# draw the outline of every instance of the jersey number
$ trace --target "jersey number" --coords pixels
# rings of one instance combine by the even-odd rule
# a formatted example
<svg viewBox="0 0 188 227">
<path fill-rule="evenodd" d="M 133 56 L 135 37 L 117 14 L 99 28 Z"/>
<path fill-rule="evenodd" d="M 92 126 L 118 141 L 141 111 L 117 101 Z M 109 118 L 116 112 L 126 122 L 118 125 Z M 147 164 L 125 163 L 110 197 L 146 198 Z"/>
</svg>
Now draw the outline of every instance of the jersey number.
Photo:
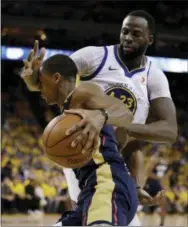
<svg viewBox="0 0 188 227">
<path fill-rule="evenodd" d="M 128 98 L 124 95 L 120 95 L 119 99 L 123 101 L 123 102 L 127 107 L 131 109 L 131 108 L 133 105 L 133 99 L 132 98 Z M 110 95 L 110 96 L 118 98 L 118 97 L 115 96 L 115 92 L 111 92 Z"/>
<path fill-rule="evenodd" d="M 135 99 L 134 94 L 127 89 L 123 88 L 115 87 L 116 88 L 111 88 L 106 91 L 106 94 L 113 97 L 117 98 L 123 102 L 130 110 L 133 114 L 135 113 L 137 105 L 136 101 L 136 97 Z"/>
</svg>

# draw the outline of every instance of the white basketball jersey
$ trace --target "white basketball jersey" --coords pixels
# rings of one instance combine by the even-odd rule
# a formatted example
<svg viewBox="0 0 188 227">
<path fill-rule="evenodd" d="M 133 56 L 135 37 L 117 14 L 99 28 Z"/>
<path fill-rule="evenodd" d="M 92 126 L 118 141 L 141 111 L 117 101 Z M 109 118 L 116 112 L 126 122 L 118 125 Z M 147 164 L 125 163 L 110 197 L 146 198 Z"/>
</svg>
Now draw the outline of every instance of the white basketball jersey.
<svg viewBox="0 0 188 227">
<path fill-rule="evenodd" d="M 148 76 L 151 65 L 151 61 L 147 58 L 146 65 L 142 68 L 137 69 L 130 72 L 124 64 L 119 58 L 117 50 L 117 46 L 110 46 L 105 48 L 105 54 L 102 62 L 93 74 L 94 75 L 87 76 L 79 80 L 84 80 L 89 79 L 94 82 L 101 86 L 105 93 L 109 95 L 114 96 L 122 101 L 131 111 L 134 115 L 134 123 L 145 123 L 148 114 L 149 106 L 149 102 L 147 84 Z"/>
<path fill-rule="evenodd" d="M 100 47 L 86 47 L 77 51 L 73 53 L 71 57 L 75 63 L 78 69 L 78 73 L 82 82 L 88 80 L 95 82 L 104 90 L 106 94 L 117 97 L 119 99 L 127 105 L 134 115 L 134 123 L 144 124 L 147 118 L 149 109 L 149 104 L 150 100 L 162 97 L 171 97 L 168 82 L 163 72 L 153 64 L 153 62 L 146 56 L 146 63 L 143 67 L 130 71 L 121 60 L 118 54 L 118 48 L 117 44 L 112 46 Z M 76 201 L 80 190 L 78 186 L 78 182 L 71 169 L 66 169 L 65 174 L 67 181 L 71 198 Z"/>
<path fill-rule="evenodd" d="M 146 63 L 143 67 L 130 71 L 128 69 L 124 63 L 123 63 L 118 54 L 118 45 L 112 45 L 114 46 L 100 47 L 87 47 L 77 51 L 71 56 L 77 66 L 81 81 L 89 80 L 96 83 L 102 87 L 106 94 L 114 96 L 119 99 L 127 105 L 134 115 L 134 119 L 133 123 L 144 124 L 148 115 L 149 108 L 149 104 L 150 100 L 157 98 L 164 97 L 171 97 L 168 82 L 163 72 L 158 68 L 154 64 L 149 57 L 146 57 Z"/>
</svg>

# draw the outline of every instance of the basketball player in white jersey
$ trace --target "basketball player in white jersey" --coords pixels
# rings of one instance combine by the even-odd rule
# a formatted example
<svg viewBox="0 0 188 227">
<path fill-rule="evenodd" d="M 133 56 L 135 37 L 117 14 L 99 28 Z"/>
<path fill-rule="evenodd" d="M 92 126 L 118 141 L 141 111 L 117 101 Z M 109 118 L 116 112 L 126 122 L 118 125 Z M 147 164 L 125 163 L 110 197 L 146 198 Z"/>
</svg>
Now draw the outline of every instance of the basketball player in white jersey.
<svg viewBox="0 0 188 227">
<path fill-rule="evenodd" d="M 153 109 L 161 104 L 160 110 L 161 109 L 165 108 L 165 103 L 169 106 L 169 110 L 159 111 L 159 121 L 154 123 L 148 127 L 149 130 L 145 132 L 146 136 L 140 131 L 142 135 L 136 136 L 137 131 L 132 134 L 135 138 L 149 140 L 147 141 L 168 142 L 172 142 L 176 137 L 177 129 L 176 131 L 175 109 L 171 97 L 167 80 L 163 72 L 157 68 L 151 60 L 146 56 L 144 56 L 147 46 L 152 44 L 153 40 L 153 35 L 154 23 L 152 17 L 146 13 L 141 11 L 137 11 L 129 14 L 124 20 L 120 37 L 120 45 L 116 45 L 101 47 L 87 47 L 77 51 L 71 56 L 77 66 L 81 81 L 92 80 L 102 87 L 106 93 L 122 100 L 130 109 L 134 114 L 133 128 L 135 131 L 134 126 L 138 126 L 138 129 L 142 129 L 142 125 L 145 124 L 149 112 L 150 102 Z M 153 134 L 150 134 L 150 128 L 155 130 L 156 125 L 156 130 Z M 162 114 L 166 114 L 167 119 L 161 119 L 165 116 Z M 173 125 L 168 124 L 168 119 Z M 145 136 L 145 138 L 140 138 L 140 136 Z M 86 145 L 86 150 L 90 147 Z M 74 142 L 78 142 L 81 138 Z M 73 175 L 71 179 L 75 179 Z M 140 223 L 132 223 L 137 225 Z"/>
<path fill-rule="evenodd" d="M 134 114 L 134 122 L 126 133 L 124 132 L 120 133 L 122 142 L 128 136 L 136 138 L 134 139 L 156 142 L 172 143 L 175 141 L 177 134 L 177 128 L 175 108 L 171 97 L 167 80 L 163 72 L 155 66 L 153 62 L 145 55 L 148 46 L 152 44 L 154 36 L 154 20 L 151 15 L 143 11 L 134 11 L 127 15 L 123 22 L 120 37 L 120 44 L 111 46 L 101 47 L 86 47 L 76 52 L 71 56 L 77 66 L 80 77 L 82 81 L 88 80 L 92 80 L 102 87 L 107 94 L 114 96 L 122 100 L 130 109 Z M 29 65 L 27 61 L 25 61 L 25 68 L 28 72 L 22 73 L 22 77 L 30 89 L 31 90 L 36 90 L 36 80 L 34 85 L 34 73 L 32 79 L 29 76 Z M 94 137 L 99 135 L 92 130 L 92 136 L 89 130 L 83 130 L 84 133 L 88 133 L 90 134 L 88 142 L 86 145 L 85 149 L 87 149 L 93 145 Z M 83 127 L 88 128 L 87 126 L 92 123 L 83 121 L 78 126 L 70 130 L 70 134 Z M 148 116 L 149 108 L 155 121 L 149 124 L 145 124 Z M 40 59 L 35 59 L 35 63 L 40 65 L 40 62 L 44 55 L 45 50 L 42 48 Z M 139 190 L 143 185 L 137 177 L 136 182 Z M 75 146 L 82 138 L 82 133 L 73 143 Z M 80 110 L 75 111 L 83 116 L 87 113 Z M 86 119 L 90 119 L 88 115 Z M 125 147 L 125 149 L 125 155 L 127 152 Z M 34 51 L 30 54 L 33 55 Z"/>
</svg>

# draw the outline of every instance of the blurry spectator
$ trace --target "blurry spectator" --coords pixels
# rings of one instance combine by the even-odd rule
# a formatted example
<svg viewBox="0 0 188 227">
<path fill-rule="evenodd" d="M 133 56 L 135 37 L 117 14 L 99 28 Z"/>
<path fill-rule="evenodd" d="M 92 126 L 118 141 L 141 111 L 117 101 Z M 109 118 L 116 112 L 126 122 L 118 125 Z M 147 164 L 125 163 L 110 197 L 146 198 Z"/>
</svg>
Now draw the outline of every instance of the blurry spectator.
<svg viewBox="0 0 188 227">
<path fill-rule="evenodd" d="M 41 202 L 40 193 L 40 189 L 38 193 L 37 194 L 35 188 L 38 184 L 35 179 L 31 178 L 28 184 L 26 185 L 25 190 L 26 197 L 27 209 L 29 212 L 32 211 L 36 211 L 40 210 L 40 200 Z"/>
<path fill-rule="evenodd" d="M 1 189 L 1 201 L 2 213 L 12 213 L 16 212 L 15 205 L 15 196 L 10 186 L 10 179 L 7 177 L 5 177 L 2 182 Z"/>
<path fill-rule="evenodd" d="M 39 209 L 41 210 L 42 209 L 43 211 L 43 207 L 46 206 L 47 202 L 45 198 L 43 190 L 39 181 L 35 179 L 34 181 L 33 179 L 33 183 L 35 190 L 34 192 L 37 199 L 38 196 L 39 200 L 39 205 L 40 205 Z"/>
<path fill-rule="evenodd" d="M 6 165 L 4 166 L 6 167 L 3 167 L 1 172 L 2 176 L 2 179 L 4 179 L 4 177 L 7 177 L 11 179 L 12 177 L 12 164 L 9 160 Z"/>
<path fill-rule="evenodd" d="M 48 213 L 52 213 L 56 212 L 57 208 L 56 210 L 56 204 L 55 200 L 57 195 L 57 191 L 55 186 L 54 185 L 53 179 L 46 179 L 44 183 L 42 185 L 43 190 L 45 195 L 45 197 L 47 200 L 46 212 Z"/>
<path fill-rule="evenodd" d="M 20 176 L 16 176 L 13 180 L 10 185 L 13 192 L 15 196 L 15 205 L 19 212 L 25 213 L 26 211 L 25 194 L 25 187 L 23 183 L 19 177 Z"/>
<path fill-rule="evenodd" d="M 60 186 L 59 185 L 58 192 L 58 193 L 55 199 L 56 201 L 57 211 L 58 213 L 62 213 L 62 212 L 70 210 L 71 205 L 71 201 L 69 195 L 67 186 L 63 188 Z"/>
<path fill-rule="evenodd" d="M 176 211 L 179 213 L 183 213 L 188 212 L 188 193 L 186 185 L 185 186 L 184 182 L 179 181 L 176 186 L 175 188 L 174 186 L 174 191 L 176 198 Z"/>
<path fill-rule="evenodd" d="M 174 214 L 176 211 L 175 201 L 176 199 L 175 194 L 173 190 L 174 189 L 170 187 L 166 187 L 165 189 L 166 201 L 166 209 L 167 213 L 172 214 Z"/>
</svg>

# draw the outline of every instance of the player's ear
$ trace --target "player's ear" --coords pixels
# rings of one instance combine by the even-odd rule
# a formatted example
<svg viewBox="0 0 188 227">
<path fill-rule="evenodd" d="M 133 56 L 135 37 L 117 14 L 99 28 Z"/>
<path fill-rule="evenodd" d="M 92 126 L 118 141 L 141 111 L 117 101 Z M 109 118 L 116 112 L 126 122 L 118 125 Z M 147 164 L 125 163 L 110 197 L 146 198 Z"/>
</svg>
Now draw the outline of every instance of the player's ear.
<svg viewBox="0 0 188 227">
<path fill-rule="evenodd" d="M 155 35 L 151 34 L 149 36 L 149 46 L 153 44 L 154 40 L 154 36 Z"/>
<path fill-rule="evenodd" d="M 53 76 L 55 80 L 55 82 L 57 85 L 60 81 L 62 77 L 60 74 L 61 73 L 55 73 Z"/>
</svg>

